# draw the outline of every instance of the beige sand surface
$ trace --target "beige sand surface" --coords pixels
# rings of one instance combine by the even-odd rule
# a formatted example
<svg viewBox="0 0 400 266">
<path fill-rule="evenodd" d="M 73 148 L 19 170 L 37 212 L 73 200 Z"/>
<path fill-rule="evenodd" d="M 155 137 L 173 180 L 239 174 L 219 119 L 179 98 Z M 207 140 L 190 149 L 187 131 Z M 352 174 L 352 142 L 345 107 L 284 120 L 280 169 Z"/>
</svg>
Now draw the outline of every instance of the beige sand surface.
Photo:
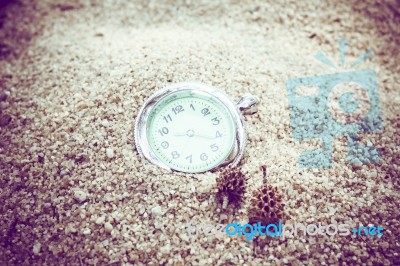
<svg viewBox="0 0 400 266">
<path fill-rule="evenodd" d="M 134 264 L 219 265 L 306 264 L 400 264 L 399 138 L 400 4 L 393 1 L 333 1 L 286 1 L 280 4 L 261 1 L 144 1 L 68 1 L 30 1 L 20 0 L 8 6 L 0 17 L 0 87 L 1 91 L 0 132 L 0 264 L 88 264 L 107 265 Z M 280 189 L 285 197 L 287 222 L 369 224 L 381 225 L 385 229 L 383 237 L 325 236 L 296 237 L 284 240 L 274 238 L 262 249 L 241 237 L 207 237 L 203 235 L 190 239 L 181 228 L 186 222 L 215 224 L 246 220 L 246 202 L 241 209 L 227 211 L 215 204 L 213 191 L 217 174 L 179 175 L 166 172 L 141 159 L 134 148 L 133 125 L 139 109 L 147 97 L 168 83 L 181 81 L 199 81 L 219 87 L 237 101 L 244 92 L 256 93 L 262 101 L 258 115 L 246 117 L 249 139 L 242 170 L 250 177 L 249 193 L 261 184 L 260 163 L 269 167 L 269 182 Z M 320 144 L 316 142 L 300 142 L 292 140 L 285 83 L 290 78 L 337 72 L 314 59 L 316 51 L 322 51 L 336 63 L 340 60 L 337 42 L 342 38 L 348 39 L 348 61 L 353 62 L 369 47 L 375 56 L 355 69 L 373 68 L 378 75 L 379 93 L 384 127 L 383 132 L 360 136 L 362 141 L 372 143 L 382 150 L 382 161 L 377 165 L 353 166 L 346 162 L 346 138 L 336 138 L 334 144 L 334 165 L 328 169 L 303 169 L 296 166 L 299 153 Z M 107 156 L 107 149 L 112 149 L 113 156 Z"/>
</svg>

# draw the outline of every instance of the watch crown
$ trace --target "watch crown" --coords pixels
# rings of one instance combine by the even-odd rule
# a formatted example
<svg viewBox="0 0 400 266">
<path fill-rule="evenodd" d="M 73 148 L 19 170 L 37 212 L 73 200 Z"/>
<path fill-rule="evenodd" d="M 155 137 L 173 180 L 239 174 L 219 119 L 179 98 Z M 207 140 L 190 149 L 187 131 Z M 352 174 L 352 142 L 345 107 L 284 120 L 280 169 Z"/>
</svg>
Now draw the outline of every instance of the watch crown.
<svg viewBox="0 0 400 266">
<path fill-rule="evenodd" d="M 237 104 L 237 106 L 242 113 L 242 114 L 246 115 L 247 114 L 255 114 L 258 110 L 258 105 L 260 101 L 259 97 L 256 96 L 251 94 L 245 94 L 239 101 Z"/>
</svg>

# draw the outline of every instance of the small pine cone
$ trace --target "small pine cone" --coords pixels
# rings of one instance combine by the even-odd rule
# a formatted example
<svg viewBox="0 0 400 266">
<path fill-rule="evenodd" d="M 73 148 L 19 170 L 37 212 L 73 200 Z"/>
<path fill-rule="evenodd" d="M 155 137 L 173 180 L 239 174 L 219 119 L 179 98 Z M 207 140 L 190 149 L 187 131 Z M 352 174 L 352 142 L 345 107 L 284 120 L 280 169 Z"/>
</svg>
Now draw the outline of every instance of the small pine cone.
<svg viewBox="0 0 400 266">
<path fill-rule="evenodd" d="M 237 172 L 229 171 L 221 173 L 217 180 L 216 198 L 223 206 L 225 209 L 227 204 L 240 204 L 243 200 L 243 196 L 245 192 L 245 188 L 247 179 L 243 173 L 239 171 Z"/>
<path fill-rule="evenodd" d="M 264 226 L 273 223 L 275 224 L 283 219 L 283 211 L 284 205 L 282 197 L 277 188 L 276 188 L 269 184 L 264 184 L 264 185 L 255 191 L 254 190 L 251 200 L 251 204 L 248 213 L 249 223 L 252 224 L 260 222 Z"/>
</svg>

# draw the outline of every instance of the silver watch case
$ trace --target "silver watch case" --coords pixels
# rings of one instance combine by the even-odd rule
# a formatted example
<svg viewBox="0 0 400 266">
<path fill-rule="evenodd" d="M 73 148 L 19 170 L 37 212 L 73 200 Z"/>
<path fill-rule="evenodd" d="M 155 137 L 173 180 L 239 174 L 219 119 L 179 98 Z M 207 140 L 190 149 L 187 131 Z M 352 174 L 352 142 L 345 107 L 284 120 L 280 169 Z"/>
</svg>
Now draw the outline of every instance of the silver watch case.
<svg viewBox="0 0 400 266">
<path fill-rule="evenodd" d="M 247 139 L 243 116 L 240 110 L 249 109 L 248 107 L 255 107 L 259 100 L 254 96 L 254 101 L 251 101 L 250 106 L 248 102 L 249 96 L 242 98 L 238 105 L 234 104 L 223 92 L 213 87 L 199 83 L 177 83 L 169 85 L 153 94 L 151 97 L 146 100 L 139 113 L 136 120 L 134 134 L 136 148 L 140 156 L 144 157 L 151 162 L 161 167 L 172 171 L 188 173 L 198 173 L 218 170 L 223 167 L 234 167 L 239 163 L 242 158 Z M 235 134 L 235 139 L 230 153 L 226 159 L 218 165 L 206 170 L 196 171 L 182 171 L 174 169 L 159 160 L 150 147 L 147 136 L 147 124 L 149 116 L 156 105 L 160 100 L 174 93 L 186 90 L 195 94 L 207 94 L 216 98 L 228 109 L 234 122 Z M 252 113 L 257 112 L 253 109 Z"/>
</svg>

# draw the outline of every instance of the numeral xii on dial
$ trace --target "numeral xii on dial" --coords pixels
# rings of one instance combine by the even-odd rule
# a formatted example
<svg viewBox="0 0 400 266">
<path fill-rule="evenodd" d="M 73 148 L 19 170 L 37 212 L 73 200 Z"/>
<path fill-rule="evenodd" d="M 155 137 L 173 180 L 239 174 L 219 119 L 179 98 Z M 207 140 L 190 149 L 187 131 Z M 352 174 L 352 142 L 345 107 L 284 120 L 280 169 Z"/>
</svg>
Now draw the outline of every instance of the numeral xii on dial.
<svg viewBox="0 0 400 266">
<path fill-rule="evenodd" d="M 172 107 L 172 111 L 173 111 L 175 115 L 179 113 L 184 111 L 184 107 L 183 109 L 182 105 L 179 105 L 177 106 L 173 108 Z"/>
<path fill-rule="evenodd" d="M 183 109 L 182 105 L 178 105 L 178 106 L 172 108 L 173 113 L 176 115 L 179 113 L 184 111 L 184 107 Z M 167 123 L 168 123 L 173 120 L 172 119 L 172 118 L 170 114 L 169 114 L 165 116 L 163 116 L 164 121 Z"/>
</svg>

